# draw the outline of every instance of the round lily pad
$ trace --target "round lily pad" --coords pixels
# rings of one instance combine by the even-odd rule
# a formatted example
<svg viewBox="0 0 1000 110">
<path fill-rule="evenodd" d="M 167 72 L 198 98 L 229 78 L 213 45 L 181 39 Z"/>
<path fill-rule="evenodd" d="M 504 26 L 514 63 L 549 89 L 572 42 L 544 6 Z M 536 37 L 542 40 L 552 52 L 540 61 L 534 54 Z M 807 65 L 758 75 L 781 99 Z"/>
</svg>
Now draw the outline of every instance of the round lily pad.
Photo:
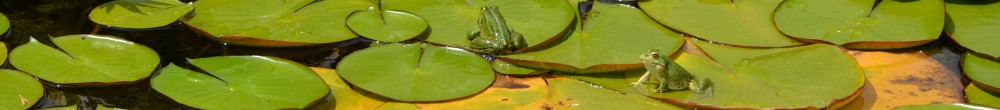
<svg viewBox="0 0 1000 110">
<path fill-rule="evenodd" d="M 98 24 L 124 28 L 152 28 L 165 26 L 176 21 L 181 17 L 187 14 L 194 9 L 194 5 L 189 3 L 184 3 L 177 0 L 115 0 L 101 5 L 91 11 L 89 15 L 90 19 Z"/>
<path fill-rule="evenodd" d="M 0 69 L 0 109 L 9 110 L 23 110 L 31 107 L 42 97 L 43 93 L 43 89 L 41 83 L 37 81 L 34 77 L 22 72 L 14 70 L 4 69 Z"/>
<path fill-rule="evenodd" d="M 10 23 L 8 19 L 4 14 L 0 13 L 0 35 L 2 35 L 7 32 L 8 28 L 9 30 Z"/>
<path fill-rule="evenodd" d="M 398 42 L 410 39 L 417 36 L 422 33 L 428 28 L 427 22 L 422 18 L 414 14 L 408 12 L 388 10 L 376 13 L 381 10 L 365 10 L 363 11 L 356 11 L 350 14 L 347 19 L 347 25 L 355 32 L 364 37 L 379 41 L 394 42 Z"/>
<path fill-rule="evenodd" d="M 470 41 L 466 38 L 469 33 L 479 29 L 477 20 L 480 18 L 481 7 L 491 5 L 497 5 L 502 15 L 506 19 L 507 23 L 514 31 L 522 34 L 526 43 L 529 47 L 524 49 L 539 47 L 541 44 L 555 40 L 569 27 L 573 20 L 575 9 L 571 8 L 567 2 L 559 0 L 449 0 L 383 0 L 383 9 L 390 10 L 400 10 L 412 12 L 426 19 L 430 26 L 431 30 L 426 41 L 439 44 L 462 47 L 469 47 Z"/>
<path fill-rule="evenodd" d="M 943 0 L 785 0 L 775 11 L 774 20 L 779 30 L 787 35 L 813 42 L 826 42 L 851 48 L 862 49 L 884 49 L 909 47 L 927 43 L 938 38 L 944 25 L 945 15 Z"/>
<path fill-rule="evenodd" d="M 905 106 L 892 109 L 895 110 L 993 110 L 998 108 L 987 107 L 985 106 L 974 105 L 958 103 L 953 103 L 955 104 L 937 104 L 921 105 Z"/>
<path fill-rule="evenodd" d="M 438 101 L 458 98 L 472 95 L 490 86 L 494 79 L 494 73 L 491 69 L 489 62 L 477 55 L 460 49 L 437 47 L 426 44 L 389 44 L 381 46 L 373 47 L 357 51 L 345 57 L 337 67 L 342 77 L 347 81 L 361 88 L 386 97 L 402 101 Z"/>
<path fill-rule="evenodd" d="M 783 0 L 648 0 L 639 2 L 639 6 L 654 19 L 663 24 L 696 37 L 722 43 L 735 45 L 761 47 L 778 47 L 798 45 L 804 44 L 782 34 L 775 26 L 772 17 L 774 10 Z"/>
<path fill-rule="evenodd" d="M 195 59 L 188 60 L 196 67 L 208 73 L 203 73 L 183 68 L 173 64 L 163 68 L 162 72 L 151 80 L 151 85 L 153 89 L 178 102 L 193 107 L 203 109 L 303 109 L 324 96 L 330 91 L 320 77 L 313 71 L 307 67 L 292 61 L 272 57 L 256 56 L 221 56 Z"/>
<path fill-rule="evenodd" d="M 963 57 L 962 66 L 962 70 L 966 73 L 964 74 L 975 82 L 982 84 L 986 87 L 985 89 L 996 91 L 1000 91 L 1000 60 L 987 58 L 983 58 L 982 56 L 976 55 L 972 53 L 966 53 Z"/>
<path fill-rule="evenodd" d="M 159 57 L 155 51 L 145 46 L 128 41 L 124 39 L 111 36 L 93 35 L 69 35 L 50 39 L 59 48 L 57 49 L 41 43 L 35 39 L 31 39 L 28 43 L 17 47 L 12 50 L 10 54 L 10 63 L 18 69 L 50 82 L 61 84 L 76 85 L 108 85 L 121 84 L 141 80 L 146 78 L 156 69 L 160 62 Z"/>
<path fill-rule="evenodd" d="M 357 37 L 345 24 L 347 15 L 357 10 L 364 10 L 373 4 L 366 0 L 324 0 L 320 1 L 310 0 L 199 0 L 193 4 L 197 7 L 193 17 L 186 17 L 183 21 L 195 30 L 207 34 L 212 38 L 223 42 L 242 45 L 280 47 L 313 45 L 337 42 Z"/>
<path fill-rule="evenodd" d="M 973 0 L 948 0 L 946 5 L 947 7 L 947 12 L 950 22 L 947 22 L 945 30 L 955 42 L 975 52 L 982 53 L 993 57 L 1000 58 L 1000 45 L 996 45 L 996 41 L 1000 41 L 1000 28 L 1000 2 L 993 1 Z"/>
<path fill-rule="evenodd" d="M 681 47 L 684 39 L 682 34 L 670 30 L 647 17 L 641 10 L 622 5 L 605 4 L 596 1 L 588 15 L 576 28 L 571 35 L 556 45 L 542 50 L 503 56 L 498 56 L 500 60 L 527 67 L 577 73 L 591 73 L 626 70 L 642 68 L 638 57 L 649 49 L 658 49 L 665 53 L 673 53 Z"/>
<path fill-rule="evenodd" d="M 965 92 L 965 98 L 967 98 L 968 103 L 974 104 L 987 105 L 996 107 L 1000 107 L 1000 92 L 985 89 L 980 87 L 982 85 L 978 84 L 971 84 L 967 86 L 966 87 L 964 94 Z"/>
</svg>

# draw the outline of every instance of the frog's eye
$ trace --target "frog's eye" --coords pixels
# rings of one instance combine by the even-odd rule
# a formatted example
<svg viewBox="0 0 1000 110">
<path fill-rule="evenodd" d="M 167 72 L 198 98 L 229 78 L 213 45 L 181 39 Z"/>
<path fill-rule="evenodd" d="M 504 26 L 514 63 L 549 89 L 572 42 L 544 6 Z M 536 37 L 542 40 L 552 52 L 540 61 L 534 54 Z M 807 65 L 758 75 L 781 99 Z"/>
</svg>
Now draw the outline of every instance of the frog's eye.
<svg viewBox="0 0 1000 110">
<path fill-rule="evenodd" d="M 651 53 L 651 56 L 656 57 L 660 56 L 658 55 L 660 54 L 653 52 L 655 53 Z"/>
</svg>

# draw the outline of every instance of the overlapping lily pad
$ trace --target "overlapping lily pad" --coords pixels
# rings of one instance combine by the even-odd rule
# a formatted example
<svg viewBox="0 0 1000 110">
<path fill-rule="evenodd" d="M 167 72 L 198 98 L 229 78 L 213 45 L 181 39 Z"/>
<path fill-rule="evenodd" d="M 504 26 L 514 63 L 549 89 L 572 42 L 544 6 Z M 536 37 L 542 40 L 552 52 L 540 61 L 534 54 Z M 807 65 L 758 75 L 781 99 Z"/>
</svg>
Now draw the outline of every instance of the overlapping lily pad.
<svg viewBox="0 0 1000 110">
<path fill-rule="evenodd" d="M 379 41 L 392 42 L 399 42 L 413 38 L 425 32 L 428 27 L 427 22 L 419 16 L 408 12 L 388 10 L 381 10 L 369 9 L 371 10 L 360 11 L 356 11 L 350 14 L 347 19 L 347 25 L 355 32 L 364 37 Z M 380 11 L 382 12 L 375 12 Z"/>
<path fill-rule="evenodd" d="M 476 93 L 488 87 L 494 81 L 494 74 L 488 62 L 477 55 L 460 49 L 437 47 L 426 44 L 388 44 L 381 46 L 373 47 L 357 51 L 345 57 L 337 67 L 345 80 L 358 87 L 386 97 L 402 101 L 436 101 L 452 99 L 468 96 Z"/>
<path fill-rule="evenodd" d="M 315 72 L 304 66 L 295 62 L 278 58 L 259 56 L 220 56 L 194 59 L 189 60 L 195 67 L 203 70 L 208 73 L 203 73 L 183 68 L 173 64 L 163 68 L 162 72 L 151 80 L 151 85 L 153 89 L 178 102 L 193 107 L 203 109 L 303 109 L 327 94 L 329 90 L 322 80 Z"/>
<path fill-rule="evenodd" d="M 959 103 L 956 103 L 952 104 L 936 104 L 922 105 L 918 105 L 899 107 L 892 110 L 991 110 L 996 109 L 998 108 L 986 107 L 977 105 L 963 104 Z"/>
<path fill-rule="evenodd" d="M 51 47 L 33 39 L 26 44 L 17 47 L 12 50 L 10 54 L 10 63 L 18 69 L 26 72 L 40 78 L 54 83 L 74 85 L 107 85 L 122 84 L 147 78 L 157 67 L 160 62 L 159 57 L 155 51 L 147 47 L 117 37 L 96 35 L 70 35 L 50 39 L 58 48 Z"/>
<path fill-rule="evenodd" d="M 964 92 L 968 101 L 968 103 L 974 104 L 987 105 L 987 106 L 1000 107 L 1000 92 L 993 91 L 984 89 L 984 88 L 979 87 L 982 85 L 976 84 L 971 84 L 965 87 L 967 87 Z"/>
<path fill-rule="evenodd" d="M 982 56 L 976 55 L 972 53 L 966 53 L 963 57 L 962 66 L 962 70 L 966 73 L 964 74 L 975 82 L 982 84 L 987 87 L 983 89 L 986 89 L 996 91 L 1000 91 L 1000 61 L 996 60 L 997 59 L 983 58 Z"/>
<path fill-rule="evenodd" d="M 1000 58 L 1000 45 L 996 45 L 996 41 L 1000 41 L 1000 28 L 1000 2 L 985 0 L 947 0 L 947 11 L 950 22 L 947 22 L 945 29 L 949 34 L 953 40 L 964 47 L 968 48 L 973 51 L 991 56 L 991 57 Z"/>
<path fill-rule="evenodd" d="M 89 15 L 90 19 L 98 24 L 124 28 L 152 28 L 164 26 L 174 22 L 194 9 L 194 5 L 190 3 L 184 3 L 177 0 L 115 0 L 101 5 L 91 11 Z"/>
<path fill-rule="evenodd" d="M 520 66 L 509 63 L 505 61 L 499 60 L 495 60 L 491 62 L 491 65 L 494 71 L 501 74 L 512 75 L 535 75 L 540 74 L 547 73 L 550 71 L 548 70 L 541 70 L 530 68 Z"/>
<path fill-rule="evenodd" d="M 328 87 L 332 92 L 332 99 L 324 99 L 335 103 L 331 104 L 320 104 L 316 106 L 324 105 L 316 108 L 322 108 L 326 107 L 335 110 L 373 110 L 386 103 L 387 102 L 382 101 L 387 99 L 374 99 L 377 97 L 369 97 L 356 91 L 347 83 L 341 79 L 336 70 L 321 68 L 312 68 L 325 82 Z"/>
<path fill-rule="evenodd" d="M 373 4 L 367 0 L 323 0 L 319 1 L 313 0 L 199 0 L 194 3 L 195 7 L 194 16 L 183 19 L 186 24 L 196 30 L 208 34 L 212 38 L 223 42 L 242 45 L 263 46 L 273 46 L 277 47 L 313 45 L 337 42 L 357 37 L 345 24 L 346 17 L 352 12 L 366 9 Z"/>
<path fill-rule="evenodd" d="M 649 0 L 639 2 L 639 6 L 654 19 L 663 24 L 686 33 L 700 38 L 722 43 L 736 45 L 762 47 L 777 47 L 797 45 L 801 45 L 802 43 L 788 37 L 778 31 L 774 24 L 772 17 L 774 10 L 783 0 Z"/>
<path fill-rule="evenodd" d="M 625 6 L 600 3 L 595 3 L 587 18 L 582 21 L 568 38 L 560 41 L 555 46 L 541 50 L 497 57 L 503 60 L 515 64 L 528 67 L 580 73 L 592 73 L 633 69 L 641 67 L 638 56 L 649 49 L 658 49 L 665 53 L 673 53 L 681 47 L 684 38 L 680 34 L 661 26 L 638 9 Z"/>
<path fill-rule="evenodd" d="M 774 19 L 780 31 L 790 36 L 813 42 L 826 42 L 851 48 L 873 49 L 904 48 L 923 44 L 937 39 L 943 29 L 945 17 L 944 4 L 942 0 L 785 0 L 775 11 Z"/>
<path fill-rule="evenodd" d="M 524 35 L 524 39 L 530 48 L 536 47 L 547 42 L 557 39 L 564 30 L 570 26 L 573 16 L 576 11 L 566 2 L 558 0 L 383 0 L 383 9 L 392 10 L 400 10 L 412 12 L 426 19 L 430 25 L 431 29 L 429 36 L 425 41 L 446 45 L 462 47 L 468 47 L 471 43 L 466 37 L 469 33 L 475 30 L 479 30 L 477 21 L 480 17 L 480 8 L 484 6 L 493 5 L 497 5 L 508 24 L 514 31 Z"/>
<path fill-rule="evenodd" d="M 21 110 L 26 109 L 31 107 L 41 98 L 43 94 L 43 90 L 42 86 L 34 77 L 22 72 L 14 70 L 4 69 L 0 69 L 0 109 L 9 110 Z"/>
<path fill-rule="evenodd" d="M 552 100 L 560 103 L 554 107 L 556 109 L 570 109 L 574 110 L 578 109 L 587 110 L 681 110 L 683 108 L 637 94 L 633 93 L 623 93 L 599 87 L 580 81 L 563 77 L 558 77 L 554 78 L 547 78 L 546 80 L 549 85 L 552 97 Z"/>
</svg>

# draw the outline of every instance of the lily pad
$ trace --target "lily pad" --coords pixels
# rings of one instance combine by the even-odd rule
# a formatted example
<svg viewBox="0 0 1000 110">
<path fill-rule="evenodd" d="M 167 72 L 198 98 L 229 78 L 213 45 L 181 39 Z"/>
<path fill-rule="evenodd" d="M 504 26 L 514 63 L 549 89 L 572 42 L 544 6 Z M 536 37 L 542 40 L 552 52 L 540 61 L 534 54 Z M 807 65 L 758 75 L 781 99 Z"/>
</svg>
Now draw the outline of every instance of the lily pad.
<svg viewBox="0 0 1000 110">
<path fill-rule="evenodd" d="M 550 71 L 548 70 L 539 70 L 520 66 L 509 63 L 505 61 L 499 60 L 494 60 L 490 63 L 494 71 L 501 74 L 510 75 L 536 75 L 540 74 L 547 73 Z"/>
<path fill-rule="evenodd" d="M 334 110 L 372 110 L 377 108 L 381 105 L 385 104 L 384 99 L 376 99 L 372 97 L 366 97 L 365 94 L 362 94 L 356 91 L 349 85 L 341 79 L 336 70 L 331 69 L 319 68 L 310 68 L 314 71 L 323 79 L 328 87 L 332 91 L 333 99 L 325 99 L 335 103 L 333 104 L 317 104 L 320 105 L 332 105 L 332 107 L 325 107 L 327 108 L 331 108 Z M 324 108 L 322 107 L 316 107 L 319 108 Z"/>
<path fill-rule="evenodd" d="M 0 13 L 0 35 L 2 35 L 7 32 L 8 28 L 9 30 L 10 23 L 8 19 L 4 14 Z"/>
<path fill-rule="evenodd" d="M 426 103 L 420 103 L 416 105 L 421 109 L 434 110 L 456 110 L 460 109 L 469 110 L 527 110 L 552 108 L 553 103 L 549 100 L 549 88 L 543 77 L 516 77 L 498 76 L 492 86 L 472 97 L 442 102 Z"/>
<path fill-rule="evenodd" d="M 549 85 L 553 101 L 560 103 L 554 108 L 559 109 L 567 109 L 596 110 L 682 110 L 683 108 L 662 102 L 658 100 L 646 97 L 640 94 L 619 92 L 593 85 L 580 81 L 563 77 L 557 77 L 553 78 L 547 78 L 546 80 Z"/>
<path fill-rule="evenodd" d="M 987 87 L 983 89 L 986 89 L 996 91 L 1000 91 L 1000 60 L 993 59 L 987 58 L 983 58 L 982 56 L 976 55 L 972 53 L 966 53 L 963 57 L 962 65 L 962 69 L 965 73 L 965 75 L 977 83 L 982 84 Z"/>
<path fill-rule="evenodd" d="M 985 54 L 996 58 L 1000 58 L 1000 46 L 996 45 L 996 41 L 1000 41 L 1000 28 L 1000 2 L 985 0 L 948 0 L 946 6 L 949 20 L 946 24 L 945 30 L 953 40 L 962 46 L 976 52 Z"/>
<path fill-rule="evenodd" d="M 798 45 L 804 44 L 784 35 L 775 27 L 773 17 L 774 11 L 783 0 L 648 0 L 639 2 L 639 6 L 654 19 L 665 25 L 694 36 L 708 40 L 727 44 L 760 47 L 778 47 Z"/>
<path fill-rule="evenodd" d="M 965 90 L 965 94 L 968 101 L 968 103 L 974 104 L 987 105 L 987 106 L 1000 107 L 1000 92 L 997 92 L 988 90 L 981 88 L 979 84 L 970 84 Z"/>
<path fill-rule="evenodd" d="M 190 3 L 184 3 L 177 0 L 115 0 L 101 5 L 91 11 L 89 17 L 91 20 L 98 24 L 124 28 L 152 28 L 165 26 L 176 21 L 183 16 L 188 14 L 192 10 L 194 9 L 194 5 Z"/>
<path fill-rule="evenodd" d="M 428 27 L 427 22 L 419 16 L 408 12 L 388 10 L 384 11 L 371 9 L 370 10 L 360 11 L 356 11 L 350 14 L 347 19 L 347 25 L 355 32 L 364 37 L 379 41 L 394 42 L 399 42 L 413 38 L 424 32 Z M 376 11 L 383 11 L 381 12 L 374 12 Z"/>
<path fill-rule="evenodd" d="M 650 49 L 657 49 L 667 53 L 673 53 L 681 47 L 684 38 L 680 34 L 665 28 L 646 16 L 641 10 L 621 5 L 607 4 L 596 2 L 589 14 L 568 37 L 554 46 L 543 50 L 503 56 L 497 58 L 508 62 L 526 67 L 578 73 L 591 73 L 626 70 L 640 68 L 641 66 L 638 56 Z"/>
<path fill-rule="evenodd" d="M 785 0 L 775 11 L 774 19 L 780 31 L 790 36 L 813 42 L 826 42 L 851 48 L 866 49 L 879 49 L 902 48 L 925 44 L 938 38 L 944 25 L 944 5 L 943 0 L 816 0 Z"/>
<path fill-rule="evenodd" d="M 42 97 L 43 93 L 43 89 L 41 83 L 37 81 L 34 77 L 22 72 L 14 70 L 4 69 L 0 69 L 0 109 L 9 110 L 23 110 L 31 107 Z"/>
<path fill-rule="evenodd" d="M 986 107 L 977 105 L 963 104 L 959 103 L 955 103 L 953 104 L 939 104 L 919 105 L 909 106 L 899 107 L 892 110 L 994 110 L 998 108 Z"/>
<path fill-rule="evenodd" d="M 323 0 L 319 1 L 311 0 L 199 0 L 193 4 L 197 7 L 193 17 L 188 17 L 182 20 L 194 30 L 207 34 L 212 38 L 227 43 L 243 45 L 280 47 L 313 45 L 337 42 L 357 37 L 345 24 L 348 14 L 357 10 L 364 10 L 373 5 L 368 0 Z"/>
<path fill-rule="evenodd" d="M 43 44 L 36 40 L 32 39 L 26 44 L 17 47 L 12 50 L 10 54 L 10 63 L 18 69 L 26 72 L 42 79 L 55 83 L 73 85 L 111 85 L 129 83 L 147 78 L 158 66 L 160 62 L 159 57 L 155 51 L 145 46 L 128 41 L 124 39 L 111 36 L 91 35 L 69 35 L 50 39 L 59 49 Z"/>
<path fill-rule="evenodd" d="M 430 26 L 431 30 L 426 41 L 439 44 L 462 47 L 469 47 L 470 41 L 466 38 L 469 33 L 479 29 L 477 21 L 480 17 L 480 8 L 484 6 L 493 5 L 497 5 L 501 13 L 505 18 L 508 24 L 514 31 L 522 34 L 526 43 L 529 47 L 524 49 L 539 47 L 544 43 L 553 41 L 561 37 L 560 35 L 569 27 L 573 20 L 574 11 L 567 2 L 556 0 L 495 0 L 491 1 L 485 0 L 383 0 L 383 9 L 390 10 L 400 10 L 412 12 L 426 19 Z"/>
<path fill-rule="evenodd" d="M 486 60 L 475 54 L 460 49 L 437 47 L 426 44 L 389 44 L 381 46 L 373 47 L 357 51 L 345 57 L 337 67 L 345 80 L 358 87 L 386 97 L 402 101 L 438 101 L 458 98 L 472 95 L 488 87 L 494 81 L 494 73 Z"/>
<path fill-rule="evenodd" d="M 201 109 L 302 109 L 308 106 L 318 99 L 326 95 L 330 91 L 319 76 L 307 67 L 292 61 L 272 57 L 256 56 L 221 56 L 195 59 L 188 60 L 196 67 L 203 69 L 206 73 L 202 73 L 186 69 L 173 64 L 163 68 L 162 72 L 150 81 L 152 88 L 170 98 L 182 104 Z"/>
</svg>

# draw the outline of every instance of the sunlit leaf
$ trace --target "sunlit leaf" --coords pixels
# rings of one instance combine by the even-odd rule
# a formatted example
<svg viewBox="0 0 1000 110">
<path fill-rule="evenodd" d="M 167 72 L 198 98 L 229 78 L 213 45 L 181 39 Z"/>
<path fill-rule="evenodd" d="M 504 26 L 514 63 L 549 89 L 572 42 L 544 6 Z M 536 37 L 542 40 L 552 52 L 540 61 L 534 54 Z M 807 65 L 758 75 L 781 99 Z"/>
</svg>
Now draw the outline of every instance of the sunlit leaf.
<svg viewBox="0 0 1000 110">
<path fill-rule="evenodd" d="M 10 63 L 16 68 L 45 80 L 60 84 L 83 85 L 109 85 L 122 84 L 147 78 L 156 69 L 160 62 L 159 57 L 155 51 L 145 46 L 128 41 L 124 39 L 110 36 L 90 35 L 71 35 L 53 38 L 50 38 L 57 48 L 51 47 L 33 39 L 26 44 L 18 46 L 11 51 L 10 56 Z"/>
<path fill-rule="evenodd" d="M 943 29 L 945 17 L 944 4 L 942 0 L 785 0 L 775 11 L 774 19 L 780 31 L 790 36 L 814 42 L 827 42 L 837 45 L 842 45 L 849 48 L 874 49 L 901 48 L 914 46 L 926 43 L 937 39 Z"/>
<path fill-rule="evenodd" d="M 124 28 L 151 28 L 164 26 L 174 22 L 194 9 L 194 5 L 189 3 L 184 3 L 177 0 L 115 0 L 101 5 L 91 10 L 89 15 L 90 19 L 98 24 Z"/>
<path fill-rule="evenodd" d="M 728 44 L 737 45 L 763 47 L 777 47 L 797 45 L 803 44 L 784 35 L 775 27 L 773 19 L 774 10 L 783 0 L 647 0 L 639 2 L 639 6 L 654 19 L 663 24 L 678 30 L 694 36 L 712 41 Z"/>
<path fill-rule="evenodd" d="M 349 14 L 357 10 L 364 10 L 373 5 L 367 0 L 324 0 L 320 1 L 310 0 L 199 0 L 193 4 L 196 8 L 193 17 L 186 17 L 183 21 L 197 31 L 207 34 L 211 38 L 227 43 L 256 46 L 272 46 L 279 47 L 313 45 L 342 41 L 357 37 L 345 24 L 346 19 Z"/>
<path fill-rule="evenodd" d="M 1000 28 L 1000 2 L 993 0 L 946 0 L 948 19 L 946 23 L 945 31 L 948 32 L 952 39 L 962 46 L 968 48 L 973 51 L 989 55 L 990 57 L 1000 58 L 1000 45 L 996 45 L 996 41 L 1000 41 Z"/>
<path fill-rule="evenodd" d="M 22 72 L 16 70 L 4 69 L 0 69 L 0 109 L 9 110 L 21 110 L 29 108 L 33 106 L 42 97 L 43 93 L 43 89 L 41 84 L 32 76 Z"/>
<path fill-rule="evenodd" d="M 438 101 L 465 97 L 475 94 L 489 86 L 494 81 L 494 73 L 490 68 L 489 62 L 475 54 L 460 49 L 437 47 L 427 44 L 388 44 L 357 51 L 345 57 L 337 66 L 341 77 L 352 84 L 365 90 L 393 99 L 403 101 Z"/>
</svg>

